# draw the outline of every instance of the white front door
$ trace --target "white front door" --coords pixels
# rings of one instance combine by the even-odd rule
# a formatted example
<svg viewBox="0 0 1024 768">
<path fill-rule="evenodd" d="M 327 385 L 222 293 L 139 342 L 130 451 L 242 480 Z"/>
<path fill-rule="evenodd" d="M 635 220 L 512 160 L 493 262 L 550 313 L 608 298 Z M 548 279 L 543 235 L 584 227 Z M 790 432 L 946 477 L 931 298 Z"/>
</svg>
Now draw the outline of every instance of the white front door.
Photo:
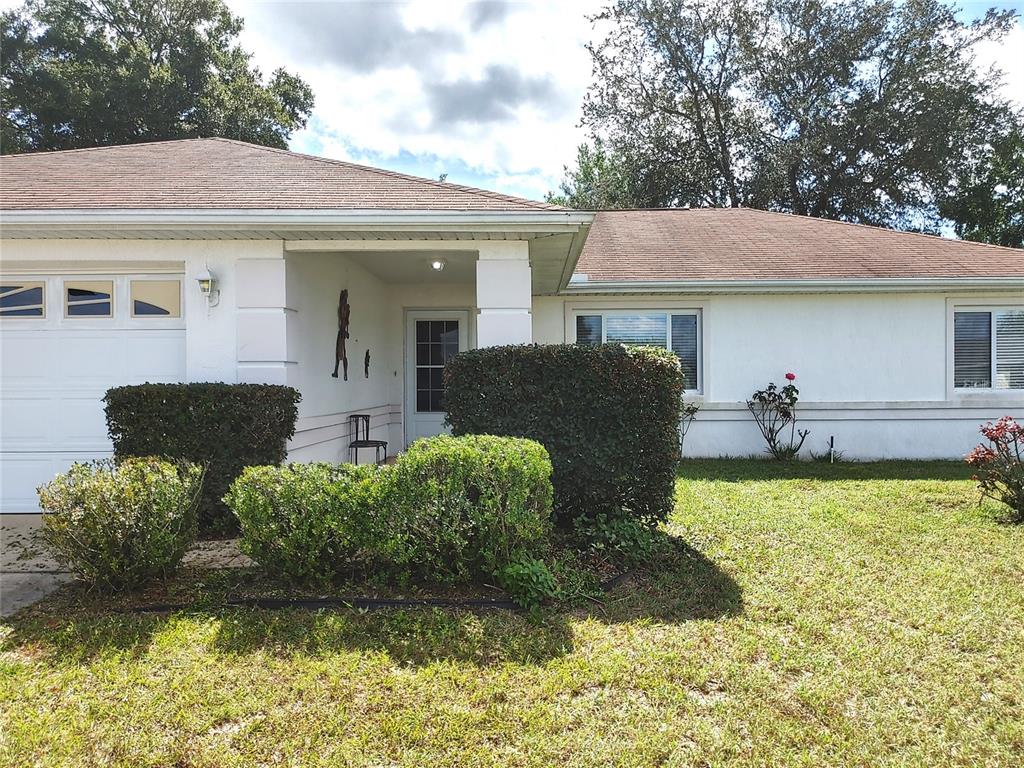
<svg viewBox="0 0 1024 768">
<path fill-rule="evenodd" d="M 406 317 L 405 394 L 405 441 L 407 445 L 419 438 L 436 435 L 447 431 L 444 422 L 446 414 L 443 407 L 443 384 L 442 375 L 444 364 L 457 353 L 468 348 L 467 336 L 469 313 L 464 310 L 409 310 Z"/>
</svg>

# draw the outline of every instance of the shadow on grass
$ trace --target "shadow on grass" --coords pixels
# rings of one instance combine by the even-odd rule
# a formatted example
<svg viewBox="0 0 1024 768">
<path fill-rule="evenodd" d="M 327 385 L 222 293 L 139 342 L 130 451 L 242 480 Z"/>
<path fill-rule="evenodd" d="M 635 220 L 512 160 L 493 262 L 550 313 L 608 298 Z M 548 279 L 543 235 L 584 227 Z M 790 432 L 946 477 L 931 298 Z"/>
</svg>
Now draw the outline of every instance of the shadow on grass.
<svg viewBox="0 0 1024 768">
<path fill-rule="evenodd" d="M 259 653 L 320 657 L 345 652 L 386 654 L 394 663 L 420 665 L 447 660 L 484 666 L 503 663 L 538 664 L 573 651 L 573 621 L 588 617 L 611 625 L 645 619 L 668 623 L 721 618 L 742 612 L 741 592 L 736 582 L 696 549 L 672 538 L 656 560 L 638 571 L 594 603 L 549 606 L 536 619 L 516 611 L 423 608 L 364 611 L 349 610 L 313 611 L 297 609 L 271 610 L 221 607 L 219 602 L 231 587 L 225 584 L 168 585 L 161 596 L 191 594 L 190 609 L 173 614 L 131 612 L 132 605 L 143 605 L 158 595 L 139 595 L 113 599 L 84 594 L 82 588 L 68 587 L 6 622 L 11 630 L 0 644 L 0 650 L 31 658 L 42 657 L 54 664 L 75 665 L 101 658 L 120 660 L 145 658 L 160 635 L 183 633 L 180 642 L 201 642 L 203 652 L 226 657 Z M 219 573 L 208 580 L 239 578 L 243 575 Z M 172 639 L 155 643 L 163 648 Z"/>
<path fill-rule="evenodd" d="M 314 612 L 300 611 L 235 610 L 223 613 L 213 646 L 217 654 L 244 655 L 256 652 L 291 655 L 322 656 L 345 651 L 386 654 L 394 663 L 422 665 L 444 660 L 488 665 L 501 663 L 534 664 L 561 656 L 571 651 L 573 643 L 571 628 L 563 615 L 554 613 L 534 622 L 513 611 L 499 610 L 477 612 L 459 609 L 419 608 L 368 612 L 343 610 Z"/>
<path fill-rule="evenodd" d="M 867 462 L 841 461 L 834 464 L 815 461 L 778 461 L 768 458 L 743 458 L 739 459 L 684 459 L 680 464 L 678 475 L 679 479 L 727 482 L 760 481 L 799 479 L 830 481 L 907 480 L 968 480 L 972 470 L 962 461 L 889 461 Z"/>
<path fill-rule="evenodd" d="M 680 623 L 693 620 L 713 620 L 743 613 L 742 590 L 735 580 L 701 552 L 675 537 L 667 536 L 662 552 L 651 562 L 635 570 L 628 579 L 608 592 L 600 603 L 589 607 L 588 614 L 597 620 L 607 623 L 625 623 L 642 619 L 648 619 L 664 623 Z"/>
</svg>

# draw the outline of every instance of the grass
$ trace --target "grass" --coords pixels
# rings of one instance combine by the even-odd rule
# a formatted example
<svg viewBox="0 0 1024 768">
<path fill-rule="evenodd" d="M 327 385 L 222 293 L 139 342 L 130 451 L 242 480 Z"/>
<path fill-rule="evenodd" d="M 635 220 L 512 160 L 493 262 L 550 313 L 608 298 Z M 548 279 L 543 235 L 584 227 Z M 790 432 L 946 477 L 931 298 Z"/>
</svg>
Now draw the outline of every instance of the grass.
<svg viewBox="0 0 1024 768">
<path fill-rule="evenodd" d="M 689 462 L 682 470 L 670 532 L 681 542 L 674 555 L 587 609 L 549 610 L 537 624 L 516 613 L 421 610 L 372 613 L 196 609 L 170 615 L 120 613 L 70 589 L 0 627 L 0 765 L 234 766 L 241 765 L 465 766 L 720 765 L 809 766 L 1020 765 L 1024 743 L 1024 528 L 1001 524 L 998 505 L 980 500 L 960 464 L 922 463 L 776 465 L 759 461 Z"/>
</svg>

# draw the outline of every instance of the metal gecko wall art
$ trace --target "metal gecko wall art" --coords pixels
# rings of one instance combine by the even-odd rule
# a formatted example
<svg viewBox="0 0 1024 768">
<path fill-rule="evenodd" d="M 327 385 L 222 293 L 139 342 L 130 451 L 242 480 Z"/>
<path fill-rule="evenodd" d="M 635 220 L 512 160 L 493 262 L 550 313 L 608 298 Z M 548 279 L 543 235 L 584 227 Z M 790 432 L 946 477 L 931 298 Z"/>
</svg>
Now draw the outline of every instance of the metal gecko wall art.
<svg viewBox="0 0 1024 768">
<path fill-rule="evenodd" d="M 342 367 L 344 380 L 348 381 L 348 364 L 346 346 L 346 341 L 349 337 L 349 326 L 351 310 L 348 301 L 348 289 L 341 291 L 339 300 L 338 315 L 338 331 L 336 340 L 335 363 L 332 377 L 338 378 L 339 363 Z"/>
</svg>

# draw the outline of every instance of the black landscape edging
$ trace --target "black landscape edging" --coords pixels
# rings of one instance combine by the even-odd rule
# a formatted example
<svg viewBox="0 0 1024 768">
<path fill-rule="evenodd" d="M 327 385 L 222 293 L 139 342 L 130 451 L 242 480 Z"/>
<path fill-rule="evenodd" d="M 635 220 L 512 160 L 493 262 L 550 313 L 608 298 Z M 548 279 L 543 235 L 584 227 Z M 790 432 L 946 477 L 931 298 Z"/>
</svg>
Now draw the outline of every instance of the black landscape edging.
<svg viewBox="0 0 1024 768">
<path fill-rule="evenodd" d="M 249 598 L 231 598 L 218 605 L 202 606 L 206 608 L 240 607 L 266 610 L 297 609 L 317 610 L 324 609 L 346 609 L 373 610 L 426 607 L 521 610 L 521 606 L 507 598 L 387 598 L 341 597 L 296 598 L 253 597 Z M 129 613 L 163 613 L 193 609 L 197 604 L 157 604 L 126 609 L 118 612 Z M 632 571 L 624 571 L 601 583 L 601 591 L 608 592 L 632 575 Z"/>
<path fill-rule="evenodd" d="M 508 599 L 489 599 L 485 598 L 465 599 L 431 598 L 376 598 L 354 597 L 286 598 L 232 598 L 218 604 L 202 605 L 202 609 L 228 608 L 232 607 L 268 610 L 295 609 L 317 610 L 326 609 L 338 609 L 375 610 L 411 607 L 431 607 L 517 610 L 520 606 Z M 200 604 L 157 604 L 123 609 L 120 613 L 163 613 L 192 610 Z"/>
</svg>

